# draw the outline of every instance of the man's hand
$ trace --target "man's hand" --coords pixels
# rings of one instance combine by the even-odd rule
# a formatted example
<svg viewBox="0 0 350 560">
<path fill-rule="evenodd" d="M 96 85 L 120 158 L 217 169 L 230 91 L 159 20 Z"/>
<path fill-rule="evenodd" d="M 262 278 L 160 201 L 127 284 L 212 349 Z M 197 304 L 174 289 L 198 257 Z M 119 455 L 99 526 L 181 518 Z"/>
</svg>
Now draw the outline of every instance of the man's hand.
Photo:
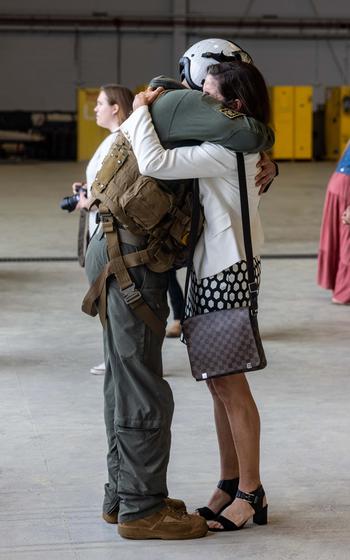
<svg viewBox="0 0 350 560">
<path fill-rule="evenodd" d="M 265 152 L 261 152 L 261 156 L 259 161 L 257 163 L 257 167 L 261 169 L 255 177 L 255 184 L 258 189 L 259 187 L 259 194 L 264 193 L 266 188 L 271 182 L 277 174 L 275 165 L 273 162 Z"/>
<path fill-rule="evenodd" d="M 159 87 L 154 90 L 150 88 L 144 91 L 137 94 L 134 99 L 133 104 L 133 109 L 134 111 L 138 108 L 142 106 L 150 106 L 159 96 L 164 90 L 164 88 L 160 87 Z"/>
<path fill-rule="evenodd" d="M 342 215 L 342 221 L 344 225 L 350 225 L 350 206 L 348 206 Z"/>
</svg>

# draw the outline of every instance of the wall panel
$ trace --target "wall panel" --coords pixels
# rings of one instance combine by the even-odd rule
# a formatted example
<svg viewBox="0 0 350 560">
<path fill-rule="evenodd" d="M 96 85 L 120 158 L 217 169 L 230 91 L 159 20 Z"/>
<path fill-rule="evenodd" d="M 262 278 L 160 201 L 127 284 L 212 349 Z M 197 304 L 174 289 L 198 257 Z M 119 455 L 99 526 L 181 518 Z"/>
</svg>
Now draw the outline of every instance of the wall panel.
<svg viewBox="0 0 350 560">
<path fill-rule="evenodd" d="M 47 0 L 1 0 L 0 7 L 1 13 L 16 14 L 59 14 L 90 15 L 94 13 L 102 13 L 106 12 L 111 15 L 134 14 L 161 14 L 165 15 L 170 13 L 172 8 L 172 0 L 148 0 L 144 2 L 140 0 L 108 0 L 61 0 L 58 2 L 51 2 Z"/>
<path fill-rule="evenodd" d="M 265 15 L 275 15 L 279 17 L 304 18 L 305 17 L 329 17 L 333 18 L 344 17 L 349 18 L 349 5 L 348 0 L 335 0 L 331 2 L 328 0 L 318 0 L 314 2 L 302 0 L 295 0 L 292 2 L 289 0 L 262 0 L 258 1 L 244 0 L 237 2 L 229 0 L 197 0 L 189 0 L 189 12 L 195 14 L 209 14 L 215 17 L 229 16 L 246 17 L 261 17 Z"/>
<path fill-rule="evenodd" d="M 78 56 L 77 61 L 77 82 L 80 87 L 98 87 L 104 83 L 119 82 L 118 69 L 118 60 L 119 42 L 116 34 L 94 34 L 90 33 L 88 34 L 80 34 L 78 42 L 77 52 Z"/>
<path fill-rule="evenodd" d="M 129 34 L 123 35 L 120 43 L 121 53 L 120 67 L 118 70 L 118 43 L 114 34 L 87 34 L 77 39 L 76 35 L 55 33 L 30 35 L 13 33 L 0 37 L 0 61 L 3 75 L 8 76 L 7 82 L 8 88 L 4 87 L 0 88 L 0 110 L 76 110 L 75 87 L 95 87 L 107 82 L 120 82 L 132 89 L 137 85 L 147 82 L 154 76 L 162 73 L 171 75 L 172 53 L 172 37 L 159 35 L 144 35 Z"/>
<path fill-rule="evenodd" d="M 72 93 L 72 86 L 75 81 L 74 56 L 74 45 L 73 36 L 55 33 L 35 35 L 12 33 L 7 33 L 0 37 L 0 62 L 3 76 L 7 77 L 0 90 L 0 110 L 63 110 L 74 109 L 71 101 Z"/>
<path fill-rule="evenodd" d="M 75 106 L 75 90 L 77 86 L 84 87 L 96 86 L 109 81 L 119 81 L 132 88 L 149 80 L 151 76 L 161 73 L 175 76 L 177 72 L 177 59 L 187 46 L 205 37 L 206 29 L 202 34 L 171 25 L 166 28 L 149 29 L 142 27 L 131 29 L 122 28 L 118 36 L 116 30 L 61 30 L 49 32 L 30 29 L 15 32 L 0 28 L 0 65 L 8 87 L 0 89 L 0 111 L 21 108 L 29 110 L 73 110 Z M 0 13 L 16 14 L 87 15 L 96 12 L 107 12 L 111 15 L 155 15 L 166 16 L 186 14 L 186 6 L 189 14 L 218 18 L 236 16 L 260 17 L 265 14 L 275 14 L 279 17 L 349 17 L 348 0 L 335 0 L 330 4 L 324 0 L 312 2 L 281 0 L 265 0 L 261 2 L 218 0 L 151 0 L 146 4 L 140 0 L 130 0 L 126 3 L 119 0 L 62 0 L 58 3 L 41 0 L 1 0 Z M 350 83 L 350 40 L 305 39 L 301 38 L 236 38 L 237 42 L 251 53 L 270 85 L 284 84 L 288 85 L 309 84 L 314 87 L 314 105 L 324 101 L 324 87 Z M 220 29 L 208 35 L 224 36 Z M 227 38 L 235 40 L 234 28 Z"/>
<path fill-rule="evenodd" d="M 153 77 L 160 74 L 171 74 L 172 60 L 172 39 L 171 35 L 153 34 L 123 34 L 121 56 L 121 79 L 125 85 L 132 88 L 141 84 L 146 83 Z"/>
<path fill-rule="evenodd" d="M 189 12 L 198 14 L 205 13 L 210 14 L 215 17 L 226 16 L 235 16 L 240 17 L 244 16 L 253 17 L 259 17 L 266 14 L 271 15 L 277 14 L 286 17 L 309 17 L 313 16 L 312 9 L 309 2 L 305 2 L 302 0 L 291 2 L 288 0 L 266 0 L 258 2 L 253 2 L 246 0 L 239 2 L 230 2 L 226 0 L 215 0 L 215 3 L 211 0 L 189 0 Z"/>
</svg>

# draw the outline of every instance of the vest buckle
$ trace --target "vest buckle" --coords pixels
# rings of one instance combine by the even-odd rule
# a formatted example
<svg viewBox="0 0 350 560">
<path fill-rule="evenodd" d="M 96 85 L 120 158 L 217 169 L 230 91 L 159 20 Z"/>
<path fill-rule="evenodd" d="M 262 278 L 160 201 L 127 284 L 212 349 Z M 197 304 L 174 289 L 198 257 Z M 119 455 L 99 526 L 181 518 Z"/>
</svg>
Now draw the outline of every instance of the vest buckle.
<svg viewBox="0 0 350 560">
<path fill-rule="evenodd" d="M 132 307 L 135 307 L 135 303 L 142 299 L 142 295 L 138 289 L 136 289 L 135 283 L 132 283 L 131 285 L 127 287 L 120 290 L 122 295 L 123 295 L 125 302 Z"/>
</svg>

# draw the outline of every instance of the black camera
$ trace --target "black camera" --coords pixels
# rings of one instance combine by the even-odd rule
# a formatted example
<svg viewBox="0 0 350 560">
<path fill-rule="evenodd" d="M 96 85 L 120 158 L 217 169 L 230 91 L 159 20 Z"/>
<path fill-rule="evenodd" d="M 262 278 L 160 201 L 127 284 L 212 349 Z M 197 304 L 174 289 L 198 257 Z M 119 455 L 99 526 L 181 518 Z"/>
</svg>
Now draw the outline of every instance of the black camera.
<svg viewBox="0 0 350 560">
<path fill-rule="evenodd" d="M 76 207 L 79 201 L 80 195 L 81 192 L 85 193 L 86 196 L 87 194 L 87 189 L 82 187 L 81 187 L 75 195 L 64 197 L 60 203 L 60 207 L 62 210 L 66 210 L 70 213 L 75 210 Z"/>
</svg>

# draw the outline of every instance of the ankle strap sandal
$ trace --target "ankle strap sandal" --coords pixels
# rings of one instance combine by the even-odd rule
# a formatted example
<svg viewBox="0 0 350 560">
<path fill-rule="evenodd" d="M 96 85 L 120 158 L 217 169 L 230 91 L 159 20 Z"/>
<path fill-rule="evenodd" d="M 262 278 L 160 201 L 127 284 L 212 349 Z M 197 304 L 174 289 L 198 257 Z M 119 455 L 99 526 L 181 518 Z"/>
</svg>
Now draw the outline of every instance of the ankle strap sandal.
<svg viewBox="0 0 350 560">
<path fill-rule="evenodd" d="M 221 515 L 219 515 L 214 519 L 221 524 L 221 528 L 210 527 L 209 530 L 214 532 L 227 531 L 234 531 L 242 529 L 250 518 L 253 517 L 253 523 L 260 525 L 266 525 L 268 521 L 267 512 L 268 514 L 268 504 L 264 505 L 265 492 L 261 484 L 255 491 L 250 493 L 244 492 L 239 489 L 237 491 L 236 498 L 239 498 L 249 503 L 254 510 L 254 514 L 246 519 L 242 524 L 238 526 L 233 522 L 227 518 Z"/>
<path fill-rule="evenodd" d="M 232 503 L 236 496 L 238 490 L 239 478 L 232 479 L 223 479 L 218 482 L 217 487 L 218 488 L 226 493 L 230 496 L 230 500 L 229 500 L 221 507 L 219 511 L 215 513 L 213 510 L 206 506 L 204 507 L 198 508 L 195 510 L 199 515 L 203 517 L 207 520 L 213 520 L 227 507 Z"/>
</svg>

